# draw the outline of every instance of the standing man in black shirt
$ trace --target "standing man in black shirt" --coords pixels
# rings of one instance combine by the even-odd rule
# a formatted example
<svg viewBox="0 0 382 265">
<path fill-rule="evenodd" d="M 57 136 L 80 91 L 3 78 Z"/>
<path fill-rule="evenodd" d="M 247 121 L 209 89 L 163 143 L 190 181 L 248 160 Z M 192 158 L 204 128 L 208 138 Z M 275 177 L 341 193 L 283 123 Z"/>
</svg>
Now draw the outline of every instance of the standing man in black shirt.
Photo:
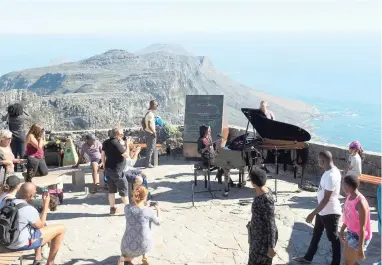
<svg viewBox="0 0 382 265">
<path fill-rule="evenodd" d="M 12 133 L 11 150 L 17 160 L 17 158 L 21 159 L 24 158 L 25 150 L 25 142 L 26 132 L 24 126 L 25 121 L 30 119 L 29 115 L 24 111 L 23 105 L 19 103 L 11 104 L 7 109 L 7 115 L 3 116 L 1 120 L 5 121 L 9 129 Z M 17 172 L 17 165 L 15 165 L 14 171 Z"/>
<path fill-rule="evenodd" d="M 119 192 L 123 203 L 125 206 L 128 202 L 128 184 L 127 180 L 123 174 L 123 170 L 125 165 L 125 158 L 130 156 L 126 150 L 120 143 L 120 142 L 123 137 L 123 130 L 120 128 L 114 128 L 111 132 L 110 138 L 104 141 L 102 148 L 102 164 L 105 165 L 105 175 L 108 176 L 108 187 L 109 193 L 108 197 L 110 208 L 110 214 L 113 215 L 120 213 L 118 209 L 115 205 L 115 193 Z"/>
</svg>

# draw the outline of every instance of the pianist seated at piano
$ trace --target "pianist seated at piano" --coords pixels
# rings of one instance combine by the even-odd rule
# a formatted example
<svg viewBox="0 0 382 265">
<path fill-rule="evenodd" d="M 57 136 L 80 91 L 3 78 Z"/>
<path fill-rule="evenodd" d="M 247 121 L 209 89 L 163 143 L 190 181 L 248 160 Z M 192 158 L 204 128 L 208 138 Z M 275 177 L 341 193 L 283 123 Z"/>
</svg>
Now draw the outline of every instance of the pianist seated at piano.
<svg viewBox="0 0 382 265">
<path fill-rule="evenodd" d="M 260 109 L 264 117 L 269 118 L 267 119 L 275 120 L 275 116 L 273 112 L 268 109 L 268 102 L 266 101 L 261 101 L 260 105 Z M 263 165 L 262 163 L 261 168 L 267 172 L 265 173 L 270 173 L 264 163 Z"/>
<path fill-rule="evenodd" d="M 200 136 L 198 140 L 198 151 L 201 156 L 204 165 L 208 167 L 209 164 L 211 171 L 217 168 L 214 164 L 217 153 L 212 142 L 211 131 L 210 126 L 203 125 L 199 127 L 200 132 Z M 216 176 L 219 183 L 222 183 L 222 177 L 224 174 L 224 191 L 223 196 L 228 197 L 229 187 L 234 187 L 236 186 L 233 182 L 230 177 L 230 173 L 229 169 L 218 168 L 218 170 Z"/>
<path fill-rule="evenodd" d="M 266 101 L 261 101 L 260 105 L 260 109 L 266 118 L 273 120 L 275 120 L 275 116 L 273 112 L 268 109 L 268 102 Z"/>
</svg>

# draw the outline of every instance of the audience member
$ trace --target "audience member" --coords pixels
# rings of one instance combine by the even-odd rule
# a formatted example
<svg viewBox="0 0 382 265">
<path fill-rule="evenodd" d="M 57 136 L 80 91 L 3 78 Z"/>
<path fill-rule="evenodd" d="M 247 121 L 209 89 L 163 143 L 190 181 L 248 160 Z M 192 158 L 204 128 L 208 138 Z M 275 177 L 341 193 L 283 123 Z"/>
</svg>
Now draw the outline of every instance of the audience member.
<svg viewBox="0 0 382 265">
<path fill-rule="evenodd" d="M 345 265 L 354 265 L 359 260 L 365 259 L 365 252 L 371 240 L 372 236 L 370 221 L 370 209 L 367 201 L 363 195 L 358 191 L 359 181 L 358 176 L 352 175 L 348 175 L 344 177 L 343 189 L 347 196 L 344 207 L 343 218 L 343 224 L 340 232 L 341 238 L 345 245 L 344 248 L 344 259 Z M 345 236 L 345 228 L 347 232 Z"/>
<path fill-rule="evenodd" d="M 111 137 L 104 141 L 102 148 L 102 162 L 105 166 L 105 175 L 107 176 L 107 180 L 109 193 L 108 197 L 110 208 L 110 214 L 112 215 L 119 214 L 119 211 L 115 204 L 115 193 L 119 192 L 123 203 L 125 206 L 128 202 L 128 182 L 123 173 L 125 161 L 129 154 L 125 149 L 120 143 L 120 142 L 123 137 L 123 130 L 120 128 L 114 128 L 111 132 Z"/>
<path fill-rule="evenodd" d="M 15 157 L 12 151 L 11 147 L 12 137 L 12 133 L 8 130 L 0 130 L 0 166 L 1 166 L 5 167 L 6 175 L 11 174 L 14 172 L 14 165 L 20 163 L 24 160 L 20 159 L 15 159 Z M 3 183 L 4 179 L 5 180 L 4 177 L 2 182 L 0 182 L 1 183 Z"/>
<path fill-rule="evenodd" d="M 34 176 L 35 177 L 38 172 L 40 176 L 44 176 L 48 174 L 48 169 L 45 160 L 44 156 L 45 136 L 45 130 L 36 124 L 33 124 L 27 134 L 26 139 L 26 148 L 25 155 L 27 159 L 27 175 L 25 181 L 30 182 Z"/>
<path fill-rule="evenodd" d="M 11 175 L 7 177 L 7 178 L 4 185 L 3 185 L 1 189 L 0 202 L 0 209 L 4 207 L 5 203 L 8 199 L 15 199 L 16 197 L 16 195 L 20 188 L 22 184 L 21 183 L 21 179 L 14 175 Z"/>
<path fill-rule="evenodd" d="M 349 165 L 347 170 L 346 175 L 350 175 L 358 177 L 360 177 L 362 173 L 362 166 L 363 150 L 359 141 L 353 141 L 349 146 L 349 153 L 350 153 L 348 161 Z"/>
<path fill-rule="evenodd" d="M 309 248 L 304 257 L 300 257 L 294 258 L 294 260 L 303 263 L 311 263 L 315 254 L 316 254 L 323 231 L 325 230 L 328 238 L 332 246 L 332 260 L 331 265 L 340 265 L 341 257 L 341 243 L 338 234 L 339 221 L 342 213 L 339 197 L 341 186 L 341 174 L 338 168 L 334 165 L 332 155 L 329 151 L 324 152 L 320 152 L 318 159 L 319 166 L 325 170 L 325 171 L 321 178 L 317 195 L 318 205 L 314 211 L 308 215 L 305 222 L 311 223 L 315 216 L 315 223 L 312 237 Z"/>
<path fill-rule="evenodd" d="M 145 203 L 147 200 L 148 190 L 146 187 L 139 185 L 135 185 L 133 195 L 134 205 L 129 204 L 125 206 L 126 228 L 121 244 L 121 249 L 122 257 L 124 261 L 124 265 L 132 265 L 131 261 L 136 257 L 143 256 L 142 263 L 144 265 L 149 265 L 146 254 L 151 251 L 153 243 L 151 231 L 150 227 L 150 223 L 154 223 L 156 225 L 160 224 L 159 216 L 160 212 L 158 204 L 155 204 L 156 216 L 153 211 L 153 210 L 147 207 Z"/>
<path fill-rule="evenodd" d="M 24 206 L 19 209 L 19 228 L 20 234 L 16 241 L 7 248 L 18 251 L 36 249 L 36 254 L 34 264 L 40 264 L 41 258 L 41 246 L 49 242 L 50 242 L 50 250 L 46 265 L 53 265 L 57 253 L 63 240 L 65 231 L 65 227 L 59 224 L 46 226 L 46 221 L 50 198 L 49 194 L 45 193 L 43 195 L 43 209 L 40 215 L 34 207 L 29 205 Z M 29 182 L 22 185 L 19 191 L 18 198 L 13 200 L 16 205 L 24 203 L 26 204 L 35 198 L 36 192 L 36 186 Z"/>
<path fill-rule="evenodd" d="M 129 154 L 129 156 L 125 158 L 125 165 L 124 172 L 129 170 L 133 169 L 138 159 L 139 153 L 140 155 L 141 147 L 139 146 L 136 147 L 131 150 L 130 149 L 131 140 L 130 137 L 125 138 L 124 136 L 124 139 L 121 139 L 120 144 L 125 147 L 125 151 Z"/>
<path fill-rule="evenodd" d="M 157 110 L 158 104 L 155 100 L 151 100 L 149 103 L 149 108 L 144 118 L 144 122 L 143 127 L 145 133 L 145 137 L 147 146 L 146 153 L 146 159 L 145 166 L 148 168 L 152 168 L 153 166 L 151 162 L 152 157 L 154 150 L 156 147 L 156 140 L 157 136 L 155 122 L 155 111 Z"/>
<path fill-rule="evenodd" d="M 80 155 L 77 164 L 72 167 L 77 168 L 78 168 L 79 164 L 84 160 L 84 155 L 86 154 L 89 158 L 92 171 L 93 183 L 94 186 L 90 193 L 97 193 L 100 189 L 99 177 L 98 170 L 103 167 L 101 156 L 102 150 L 102 146 L 101 142 L 97 140 L 95 136 L 93 134 L 89 134 L 87 135 L 86 136 L 86 141 L 82 146 L 80 151 Z"/>
<path fill-rule="evenodd" d="M 25 149 L 25 138 L 26 134 L 25 127 L 25 121 L 30 119 L 28 114 L 24 110 L 23 105 L 19 103 L 11 104 L 7 109 L 7 115 L 3 117 L 3 120 L 6 120 L 8 125 L 9 130 L 12 132 L 12 139 L 11 146 L 14 157 L 22 159 L 24 157 Z M 17 171 L 17 165 L 15 165 L 15 171 Z"/>
<path fill-rule="evenodd" d="M 267 179 L 266 172 L 260 169 L 255 169 L 250 172 L 250 179 L 253 187 L 254 187 L 256 195 L 252 204 L 252 217 L 250 223 L 248 224 L 249 248 L 249 258 L 248 265 L 271 265 L 273 258 L 276 254 L 275 249 L 278 238 L 278 232 L 275 220 L 275 209 L 272 191 L 265 186 Z"/>
</svg>

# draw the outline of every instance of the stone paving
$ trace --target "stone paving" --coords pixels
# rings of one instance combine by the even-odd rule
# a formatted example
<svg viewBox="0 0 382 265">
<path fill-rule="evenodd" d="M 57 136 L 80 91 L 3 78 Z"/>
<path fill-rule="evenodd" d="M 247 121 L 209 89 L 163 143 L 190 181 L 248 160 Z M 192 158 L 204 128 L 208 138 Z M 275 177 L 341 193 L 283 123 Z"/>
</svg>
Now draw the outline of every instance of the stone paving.
<svg viewBox="0 0 382 265">
<path fill-rule="evenodd" d="M 247 264 L 248 250 L 248 239 L 246 225 L 251 216 L 250 204 L 242 205 L 242 200 L 251 202 L 253 195 L 253 191 L 248 182 L 246 188 L 232 188 L 228 198 L 221 197 L 221 192 L 215 192 L 216 199 L 212 199 L 209 193 L 201 193 L 195 194 L 195 207 L 192 207 L 191 192 L 191 181 L 193 177 L 193 163 L 179 159 L 163 157 L 160 161 L 160 167 L 146 170 L 154 200 L 158 201 L 162 210 L 161 225 L 157 227 L 153 226 L 154 247 L 152 252 L 148 254 L 151 264 L 158 265 L 176 264 L 181 265 L 214 264 Z M 116 265 L 118 260 L 120 241 L 124 231 L 125 223 L 124 216 L 109 216 L 106 192 L 88 196 L 82 191 L 69 192 L 73 187 L 69 184 L 65 184 L 66 191 L 64 205 L 59 206 L 58 211 L 50 214 L 48 218 L 50 223 L 65 223 L 67 230 L 64 245 L 60 251 L 58 264 L 71 265 L 93 264 Z M 305 218 L 316 205 L 315 193 L 299 191 L 292 172 L 285 173 L 281 171 L 279 176 L 278 187 L 279 192 L 276 210 L 277 225 L 279 230 L 279 239 L 277 247 L 277 255 L 274 260 L 273 264 L 295 264 L 291 259 L 297 255 L 303 255 L 307 248 L 311 238 L 312 226 L 305 223 Z M 380 237 L 377 232 L 376 211 L 373 207 L 373 227 L 374 237 L 367 253 L 367 260 L 363 261 L 360 265 L 372 264 L 380 260 L 381 244 Z M 314 264 L 330 264 L 331 256 L 331 249 L 329 243 L 324 235 L 318 252 L 314 260 Z M 201 176 L 195 191 L 204 191 L 204 183 Z M 274 190 L 274 180 L 270 179 L 267 185 Z M 217 182 L 212 182 L 214 188 L 221 188 Z M 133 264 L 140 264 L 141 259 L 136 259 Z M 91 176 L 87 175 L 87 182 L 91 183 Z M 70 177 L 65 177 L 66 183 L 70 183 Z M 233 180 L 238 178 L 238 174 L 233 174 Z M 373 206 L 375 199 L 370 199 Z"/>
</svg>

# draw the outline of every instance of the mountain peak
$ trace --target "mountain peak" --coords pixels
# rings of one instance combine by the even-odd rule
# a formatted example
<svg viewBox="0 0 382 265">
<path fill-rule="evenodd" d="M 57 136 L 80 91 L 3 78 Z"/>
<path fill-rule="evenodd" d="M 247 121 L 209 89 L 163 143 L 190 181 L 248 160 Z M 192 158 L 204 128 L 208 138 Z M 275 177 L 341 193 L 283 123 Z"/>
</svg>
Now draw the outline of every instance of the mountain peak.
<svg viewBox="0 0 382 265">
<path fill-rule="evenodd" d="M 158 43 L 150 45 L 147 47 L 142 49 L 135 53 L 137 55 L 142 55 L 151 53 L 162 52 L 188 56 L 193 56 L 193 55 L 183 48 L 181 45 L 177 44 L 165 44 Z"/>
</svg>

